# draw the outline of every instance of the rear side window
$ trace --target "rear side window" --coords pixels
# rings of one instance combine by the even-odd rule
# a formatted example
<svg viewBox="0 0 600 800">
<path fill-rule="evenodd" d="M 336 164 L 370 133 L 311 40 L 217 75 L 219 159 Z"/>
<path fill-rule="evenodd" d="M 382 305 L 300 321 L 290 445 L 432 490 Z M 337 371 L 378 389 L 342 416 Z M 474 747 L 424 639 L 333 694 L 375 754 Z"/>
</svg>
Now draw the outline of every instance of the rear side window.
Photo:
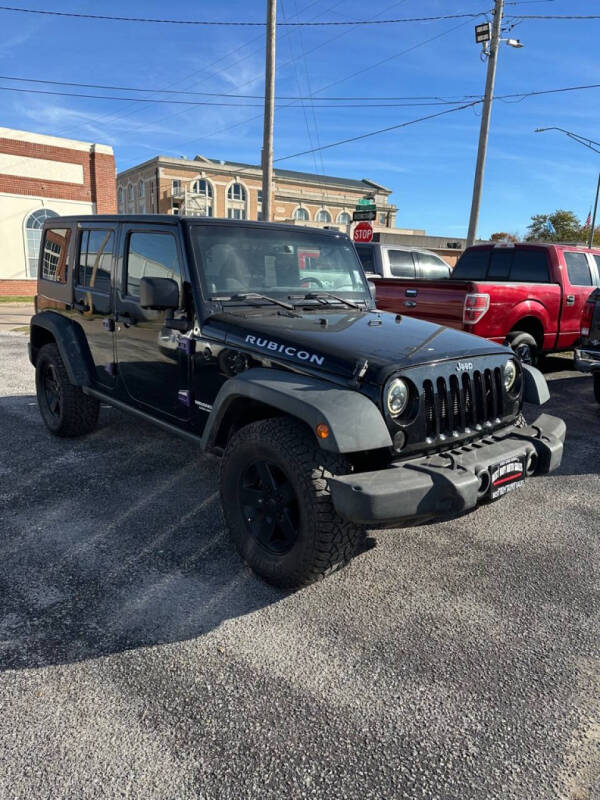
<svg viewBox="0 0 600 800">
<path fill-rule="evenodd" d="M 395 277 L 415 278 L 415 267 L 411 251 L 388 250 L 388 254 L 391 274 Z"/>
<path fill-rule="evenodd" d="M 486 278 L 490 256 L 490 250 L 477 248 L 467 251 L 462 255 L 453 271 L 452 278 L 458 280 L 485 280 Z"/>
<path fill-rule="evenodd" d="M 68 270 L 67 257 L 71 231 L 67 229 L 51 228 L 53 229 L 46 229 L 42 249 L 42 261 L 41 278 L 63 284 L 67 281 Z"/>
<path fill-rule="evenodd" d="M 126 284 L 126 294 L 138 298 L 140 294 L 140 280 L 144 277 L 157 277 L 174 279 L 181 286 L 180 268 L 177 253 L 176 239 L 169 233 L 137 232 L 130 234 L 128 242 Z"/>
<path fill-rule="evenodd" d="M 592 280 L 589 266 L 586 255 L 580 252 L 564 251 L 564 256 L 570 284 L 576 286 L 592 286 Z"/>
<path fill-rule="evenodd" d="M 77 282 L 80 286 L 108 293 L 111 288 L 112 264 L 114 241 L 114 233 L 110 230 L 85 230 L 81 232 L 77 269 Z"/>
<path fill-rule="evenodd" d="M 421 270 L 424 278 L 431 280 L 445 279 L 449 277 L 450 271 L 449 265 L 442 259 L 431 254 L 425 253 L 418 253 L 417 255 Z"/>
<path fill-rule="evenodd" d="M 366 272 L 376 272 L 375 268 L 373 254 L 373 248 L 369 246 L 363 245 L 357 245 L 356 249 L 363 267 Z"/>
<path fill-rule="evenodd" d="M 537 282 L 546 283 L 550 282 L 547 257 L 546 251 L 538 249 L 525 250 L 515 249 L 510 275 L 510 280 L 514 282 Z"/>
</svg>

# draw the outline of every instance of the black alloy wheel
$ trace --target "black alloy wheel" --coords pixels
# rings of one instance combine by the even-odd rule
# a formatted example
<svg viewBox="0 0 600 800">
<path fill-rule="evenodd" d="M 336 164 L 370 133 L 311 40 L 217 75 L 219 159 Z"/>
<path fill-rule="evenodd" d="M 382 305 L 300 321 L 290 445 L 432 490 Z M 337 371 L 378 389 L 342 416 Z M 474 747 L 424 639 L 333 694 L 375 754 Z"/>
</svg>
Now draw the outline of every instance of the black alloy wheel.
<svg viewBox="0 0 600 800">
<path fill-rule="evenodd" d="M 535 357 L 532 346 L 528 343 L 521 343 L 515 347 L 515 352 L 521 362 L 533 366 L 535 363 Z"/>
<path fill-rule="evenodd" d="M 292 549 L 298 537 L 300 521 L 298 499 L 290 481 L 281 468 L 268 460 L 261 460 L 249 465 L 242 475 L 239 488 L 239 496 L 248 533 L 268 552 L 277 555 L 283 555 Z"/>
<path fill-rule="evenodd" d="M 44 396 L 49 413 L 56 418 L 60 418 L 62 406 L 62 395 L 60 383 L 56 371 L 55 365 L 49 362 L 45 362 L 43 371 L 42 381 Z"/>
</svg>

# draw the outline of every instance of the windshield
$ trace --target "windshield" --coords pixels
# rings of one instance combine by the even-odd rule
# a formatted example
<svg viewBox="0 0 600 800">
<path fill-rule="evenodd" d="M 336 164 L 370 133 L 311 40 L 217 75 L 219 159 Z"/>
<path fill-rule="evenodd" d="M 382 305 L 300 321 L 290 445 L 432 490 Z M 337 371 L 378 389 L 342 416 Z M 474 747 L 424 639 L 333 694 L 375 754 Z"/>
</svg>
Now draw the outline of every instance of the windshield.
<svg viewBox="0 0 600 800">
<path fill-rule="evenodd" d="M 211 225 L 191 225 L 192 242 L 205 294 L 209 299 L 230 297 L 250 293 L 274 296 L 280 299 L 301 298 L 311 294 L 332 293 L 351 300 L 370 301 L 370 293 L 354 248 L 346 238 L 321 235 L 313 231 L 294 231 L 232 225 Z"/>
</svg>

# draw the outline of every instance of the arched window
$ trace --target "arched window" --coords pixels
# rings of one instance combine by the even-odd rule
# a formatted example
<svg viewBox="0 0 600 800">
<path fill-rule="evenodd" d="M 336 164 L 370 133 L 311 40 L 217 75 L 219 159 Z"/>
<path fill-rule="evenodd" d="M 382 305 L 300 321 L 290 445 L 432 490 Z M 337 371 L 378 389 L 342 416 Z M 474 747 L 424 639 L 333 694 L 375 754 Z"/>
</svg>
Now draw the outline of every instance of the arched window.
<svg viewBox="0 0 600 800">
<path fill-rule="evenodd" d="M 302 207 L 299 207 L 294 210 L 293 215 L 293 219 L 299 221 L 309 221 L 309 214 L 308 210 Z"/>
<path fill-rule="evenodd" d="M 247 193 L 245 188 L 240 182 L 234 182 L 229 187 L 227 191 L 227 217 L 231 219 L 247 219 Z"/>
<path fill-rule="evenodd" d="M 331 216 L 329 212 L 325 209 L 320 209 L 315 218 L 317 222 L 327 223 L 331 223 Z"/>
<path fill-rule="evenodd" d="M 344 211 L 340 212 L 337 218 L 337 223 L 340 224 L 347 224 L 351 222 L 351 218 L 349 213 Z"/>
<path fill-rule="evenodd" d="M 27 269 L 28 277 L 33 278 L 37 277 L 38 260 L 43 224 L 46 219 L 59 216 L 56 212 L 48 209 L 42 209 L 32 212 L 25 222 L 25 240 L 27 259 Z"/>
<path fill-rule="evenodd" d="M 124 198 L 124 191 L 122 187 L 119 187 L 118 192 L 118 209 L 121 214 L 123 212 Z"/>
<path fill-rule="evenodd" d="M 128 202 L 132 203 L 134 199 L 134 188 L 132 184 L 129 184 L 127 188 L 127 194 Z"/>
<path fill-rule="evenodd" d="M 196 179 L 192 185 L 192 193 L 198 196 L 193 199 L 195 213 L 201 216 L 206 216 L 211 217 L 214 215 L 213 208 L 213 188 L 211 183 L 205 179 Z"/>
<path fill-rule="evenodd" d="M 140 180 L 138 184 L 138 195 L 141 199 L 145 197 L 145 184 L 143 180 Z"/>
</svg>

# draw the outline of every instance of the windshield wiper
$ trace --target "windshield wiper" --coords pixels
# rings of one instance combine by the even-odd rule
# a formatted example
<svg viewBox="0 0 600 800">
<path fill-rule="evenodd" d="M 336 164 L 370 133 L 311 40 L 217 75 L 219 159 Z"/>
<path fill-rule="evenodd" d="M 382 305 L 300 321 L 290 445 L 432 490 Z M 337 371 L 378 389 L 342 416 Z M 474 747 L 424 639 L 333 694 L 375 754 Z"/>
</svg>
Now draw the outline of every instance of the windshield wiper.
<svg viewBox="0 0 600 800">
<path fill-rule="evenodd" d="M 302 315 L 295 311 L 294 306 L 290 303 L 262 294 L 253 292 L 247 292 L 245 293 L 237 293 L 225 296 L 212 296 L 211 300 L 239 301 L 252 300 L 265 300 L 282 307 L 296 316 L 301 317 Z"/>
<path fill-rule="evenodd" d="M 329 292 L 310 292 L 312 293 L 305 294 L 303 298 L 305 300 L 316 300 L 324 305 L 328 305 L 327 298 L 330 298 L 340 303 L 359 310 L 363 310 L 359 304 Z"/>
</svg>

